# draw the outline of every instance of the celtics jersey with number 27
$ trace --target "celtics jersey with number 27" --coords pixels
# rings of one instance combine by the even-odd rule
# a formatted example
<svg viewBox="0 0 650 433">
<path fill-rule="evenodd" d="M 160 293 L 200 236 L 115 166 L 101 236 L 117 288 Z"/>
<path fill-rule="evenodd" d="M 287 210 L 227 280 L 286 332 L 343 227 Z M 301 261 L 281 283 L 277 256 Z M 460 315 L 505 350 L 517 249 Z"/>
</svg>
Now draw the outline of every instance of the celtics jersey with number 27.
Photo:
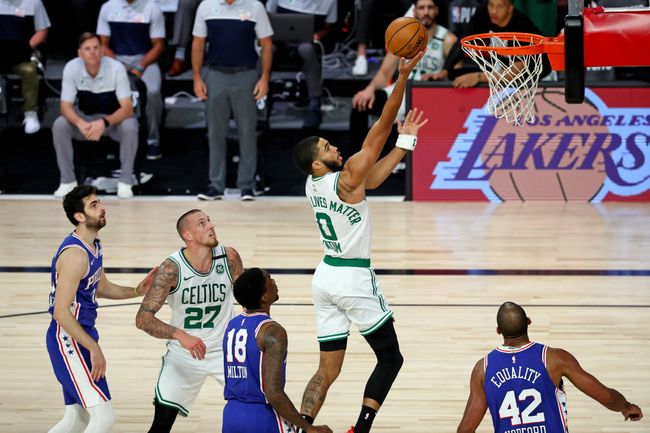
<svg viewBox="0 0 650 433">
<path fill-rule="evenodd" d="M 208 351 L 214 351 L 221 350 L 222 339 L 228 323 L 233 316 L 232 276 L 229 267 L 225 248 L 220 245 L 213 248 L 211 268 L 208 272 L 202 273 L 194 269 L 187 260 L 182 248 L 168 257 L 178 265 L 178 277 L 176 286 L 170 293 L 167 299 L 168 304 L 172 311 L 171 325 L 184 330 L 191 335 L 201 338 L 206 345 Z M 169 340 L 168 345 L 169 349 L 185 350 L 177 340 Z"/>
<path fill-rule="evenodd" d="M 338 258 L 354 259 L 358 258 L 369 259 L 371 247 L 371 223 L 367 200 L 356 204 L 349 204 L 342 201 L 338 196 L 337 191 L 340 172 L 334 172 L 319 177 L 309 176 L 306 183 L 306 195 L 309 199 L 314 213 L 325 255 Z"/>
</svg>

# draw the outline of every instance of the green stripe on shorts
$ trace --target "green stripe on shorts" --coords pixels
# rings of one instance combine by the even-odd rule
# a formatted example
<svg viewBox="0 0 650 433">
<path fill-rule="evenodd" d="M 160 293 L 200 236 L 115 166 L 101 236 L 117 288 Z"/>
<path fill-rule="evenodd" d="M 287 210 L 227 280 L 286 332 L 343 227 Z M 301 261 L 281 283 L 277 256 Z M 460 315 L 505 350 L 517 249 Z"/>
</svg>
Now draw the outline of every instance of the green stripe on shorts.
<svg viewBox="0 0 650 433">
<path fill-rule="evenodd" d="M 162 364 L 158 379 L 156 384 L 155 391 L 155 397 L 159 404 L 163 405 L 177 409 L 182 416 L 187 417 L 189 412 L 188 410 L 181 405 L 177 403 L 166 400 L 162 397 L 159 389 L 159 385 L 160 377 L 162 373 L 164 366 L 164 356 L 162 359 Z"/>
<path fill-rule="evenodd" d="M 365 336 L 370 334 L 375 331 L 380 327 L 389 319 L 392 317 L 393 313 L 392 311 L 388 311 L 377 323 L 368 329 L 360 332 L 362 336 Z"/>
<path fill-rule="evenodd" d="M 317 338 L 318 342 L 322 342 L 338 340 L 346 338 L 349 336 L 349 331 L 347 331 L 343 333 L 329 335 L 325 336 L 317 336 Z"/>
</svg>

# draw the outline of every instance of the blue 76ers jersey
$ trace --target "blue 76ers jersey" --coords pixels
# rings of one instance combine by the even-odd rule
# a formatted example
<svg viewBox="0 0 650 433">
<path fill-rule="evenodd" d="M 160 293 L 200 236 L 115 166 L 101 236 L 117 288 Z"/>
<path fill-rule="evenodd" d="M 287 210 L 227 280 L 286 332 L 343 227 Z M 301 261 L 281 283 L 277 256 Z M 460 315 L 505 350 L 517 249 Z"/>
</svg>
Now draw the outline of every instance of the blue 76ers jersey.
<svg viewBox="0 0 650 433">
<path fill-rule="evenodd" d="M 103 273 L 103 256 L 101 244 L 98 238 L 95 242 L 94 248 L 86 244 L 86 243 L 72 231 L 62 242 L 53 258 L 51 266 L 51 289 L 49 297 L 49 313 L 53 315 L 56 288 L 58 277 L 56 270 L 56 263 L 61 253 L 68 248 L 79 248 L 86 252 L 89 266 L 88 270 L 79 283 L 74 301 L 70 307 L 70 311 L 77 321 L 84 327 L 94 327 L 97 314 L 96 290 Z"/>
<path fill-rule="evenodd" d="M 531 342 L 524 346 L 516 348 L 501 346 L 490 352 L 484 359 L 485 380 L 484 387 L 488 405 L 493 421 L 495 433 L 568 433 L 566 415 L 566 397 L 561 384 L 559 388 L 553 383 L 546 369 L 546 358 L 547 346 Z"/>
<path fill-rule="evenodd" d="M 230 320 L 223 341 L 225 386 L 224 390 L 224 396 L 226 400 L 237 400 L 248 403 L 267 403 L 261 379 L 262 373 L 262 361 L 264 354 L 260 350 L 257 344 L 256 337 L 260 328 L 263 324 L 273 321 L 268 315 L 261 313 L 248 314 L 243 313 Z M 283 367 L 283 384 L 285 379 L 286 369 L 286 361 Z"/>
</svg>

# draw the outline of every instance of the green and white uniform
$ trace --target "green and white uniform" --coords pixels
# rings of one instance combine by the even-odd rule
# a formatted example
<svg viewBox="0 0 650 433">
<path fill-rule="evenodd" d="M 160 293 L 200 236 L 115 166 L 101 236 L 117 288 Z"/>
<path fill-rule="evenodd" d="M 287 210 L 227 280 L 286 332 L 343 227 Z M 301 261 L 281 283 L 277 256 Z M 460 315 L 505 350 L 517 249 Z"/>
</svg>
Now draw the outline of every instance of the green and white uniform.
<svg viewBox="0 0 650 433">
<path fill-rule="evenodd" d="M 443 68 L 446 57 L 444 50 L 444 42 L 449 30 L 442 26 L 436 24 L 436 31 L 429 40 L 427 46 L 427 51 L 422 59 L 410 73 L 409 80 L 420 81 L 422 76 L 425 74 L 439 72 Z M 404 97 L 398 113 L 398 118 L 402 119 L 406 116 L 405 107 L 405 102 L 406 98 Z M 392 83 L 384 89 L 388 96 L 392 93 L 395 83 Z"/>
<path fill-rule="evenodd" d="M 306 194 L 313 209 L 325 255 L 323 261 L 318 265 L 312 280 L 312 298 L 317 314 L 317 336 L 319 342 L 348 338 L 350 322 L 355 324 L 363 336 L 373 332 L 393 316 L 377 283 L 375 273 L 370 264 L 370 258 L 372 227 L 367 200 L 357 204 L 344 203 L 338 196 L 337 190 L 340 171 L 319 177 L 309 176 L 306 183 Z"/>
<path fill-rule="evenodd" d="M 191 335 L 202 339 L 207 349 L 205 360 L 194 359 L 189 352 L 176 340 L 168 340 L 167 345 L 167 352 L 162 359 L 162 365 L 155 391 L 156 400 L 161 404 L 176 408 L 183 417 L 187 415 L 206 378 L 212 375 L 222 386 L 224 382 L 222 339 L 228 323 L 233 316 L 232 276 L 228 264 L 225 248 L 219 245 L 213 249 L 212 268 L 206 273 L 199 272 L 192 267 L 185 257 L 183 248 L 168 256 L 178 267 L 178 279 L 175 288 L 170 292 L 167 301 L 172 313 L 170 325 L 183 330 Z"/>
</svg>

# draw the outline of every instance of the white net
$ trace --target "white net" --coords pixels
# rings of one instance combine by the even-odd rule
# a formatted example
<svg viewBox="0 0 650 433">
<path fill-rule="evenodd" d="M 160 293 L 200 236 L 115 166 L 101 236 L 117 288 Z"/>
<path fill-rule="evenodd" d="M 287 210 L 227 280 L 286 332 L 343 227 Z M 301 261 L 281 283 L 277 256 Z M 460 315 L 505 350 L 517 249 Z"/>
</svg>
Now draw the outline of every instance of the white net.
<svg viewBox="0 0 650 433">
<path fill-rule="evenodd" d="M 542 54 L 510 55 L 498 55 L 496 50 L 490 49 L 486 50 L 474 49 L 470 47 L 528 47 L 535 44 L 536 40 L 532 37 L 528 38 L 524 36 L 511 36 L 506 40 L 494 36 L 487 38 L 478 38 L 469 40 L 463 45 L 463 49 L 481 69 L 486 75 L 490 90 L 490 94 L 487 105 L 488 112 L 499 118 L 504 118 L 508 122 L 519 126 L 534 122 L 535 112 L 534 99 L 542 70 Z"/>
</svg>

